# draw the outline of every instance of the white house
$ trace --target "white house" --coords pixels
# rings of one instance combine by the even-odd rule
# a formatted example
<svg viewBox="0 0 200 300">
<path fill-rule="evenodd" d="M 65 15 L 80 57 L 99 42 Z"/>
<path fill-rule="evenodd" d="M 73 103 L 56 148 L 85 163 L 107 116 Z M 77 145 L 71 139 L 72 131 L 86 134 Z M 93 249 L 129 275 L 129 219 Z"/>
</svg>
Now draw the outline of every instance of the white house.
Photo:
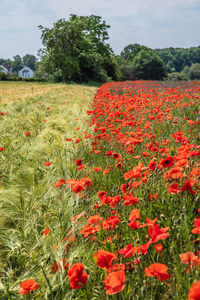
<svg viewBox="0 0 200 300">
<path fill-rule="evenodd" d="M 30 78 L 34 77 L 34 71 L 30 68 L 26 66 L 23 66 L 25 67 L 18 72 L 19 77 L 26 78 Z"/>
<path fill-rule="evenodd" d="M 0 72 L 4 72 L 2 73 L 7 74 L 9 73 L 9 71 L 4 65 L 0 65 Z"/>
</svg>

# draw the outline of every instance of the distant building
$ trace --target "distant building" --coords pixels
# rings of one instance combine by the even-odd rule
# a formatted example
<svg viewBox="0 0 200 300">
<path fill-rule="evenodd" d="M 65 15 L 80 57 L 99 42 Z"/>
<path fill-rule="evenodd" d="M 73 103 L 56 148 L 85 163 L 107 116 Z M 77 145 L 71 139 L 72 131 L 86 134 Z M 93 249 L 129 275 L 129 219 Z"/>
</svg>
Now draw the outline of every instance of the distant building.
<svg viewBox="0 0 200 300">
<path fill-rule="evenodd" d="M 30 68 L 26 66 L 23 66 L 25 67 L 18 72 L 19 77 L 26 78 L 30 78 L 34 77 L 34 71 Z"/>
<path fill-rule="evenodd" d="M 4 65 L 0 65 L 0 72 L 2 72 L 7 75 L 9 72 L 10 74 L 10 69 L 8 68 Z"/>
</svg>

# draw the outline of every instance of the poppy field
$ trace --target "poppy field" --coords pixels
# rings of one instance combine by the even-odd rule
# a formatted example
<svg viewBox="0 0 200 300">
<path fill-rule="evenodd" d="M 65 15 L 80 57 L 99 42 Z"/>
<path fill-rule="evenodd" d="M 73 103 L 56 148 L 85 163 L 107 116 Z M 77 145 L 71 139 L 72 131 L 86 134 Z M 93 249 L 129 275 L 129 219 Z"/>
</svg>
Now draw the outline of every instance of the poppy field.
<svg viewBox="0 0 200 300">
<path fill-rule="evenodd" d="M 195 300 L 200 299 L 200 84 L 196 82 L 171 83 L 167 82 L 137 81 L 129 82 L 106 83 L 98 89 L 78 87 L 79 92 L 84 90 L 78 104 L 74 95 L 65 94 L 67 101 L 63 98 L 62 92 L 44 96 L 40 95 L 19 103 L 4 104 L 0 111 L 0 160 L 1 164 L 0 185 L 1 232 L 0 237 L 0 291 L 1 299 L 135 299 L 184 299 Z"/>
</svg>

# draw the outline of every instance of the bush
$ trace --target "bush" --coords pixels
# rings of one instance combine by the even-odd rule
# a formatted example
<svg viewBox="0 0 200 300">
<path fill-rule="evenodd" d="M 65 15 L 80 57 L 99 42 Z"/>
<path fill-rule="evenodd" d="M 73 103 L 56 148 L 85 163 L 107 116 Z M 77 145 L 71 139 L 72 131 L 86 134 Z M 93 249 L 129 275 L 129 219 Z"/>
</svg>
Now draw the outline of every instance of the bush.
<svg viewBox="0 0 200 300">
<path fill-rule="evenodd" d="M 22 78 L 17 76 L 9 75 L 6 74 L 2 72 L 0 72 L 0 81 L 18 81 L 33 82 L 44 82 L 48 81 L 43 78 L 34 77 L 32 78 Z"/>
<path fill-rule="evenodd" d="M 187 75 L 181 72 L 175 72 L 168 74 L 167 80 L 168 79 L 170 81 L 187 81 L 188 79 L 188 77 L 186 76 Z"/>
<path fill-rule="evenodd" d="M 7 81 L 8 79 L 8 75 L 4 74 L 6 73 L 0 72 L 0 81 Z"/>
<path fill-rule="evenodd" d="M 120 67 L 121 75 L 122 73 L 121 80 L 125 81 L 128 80 L 137 80 L 137 71 L 134 67 L 126 66 L 128 65 L 123 65 Z"/>
<path fill-rule="evenodd" d="M 189 73 L 189 77 L 191 80 L 195 80 L 195 79 L 199 80 L 200 78 L 200 64 L 196 63 L 197 64 L 193 64 L 190 68 Z"/>
</svg>

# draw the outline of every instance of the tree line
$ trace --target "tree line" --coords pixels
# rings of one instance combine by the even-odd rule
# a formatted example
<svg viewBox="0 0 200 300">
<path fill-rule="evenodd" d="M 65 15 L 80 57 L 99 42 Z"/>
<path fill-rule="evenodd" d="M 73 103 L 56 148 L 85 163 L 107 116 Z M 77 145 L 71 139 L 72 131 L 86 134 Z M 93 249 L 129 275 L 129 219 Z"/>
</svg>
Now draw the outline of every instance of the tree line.
<svg viewBox="0 0 200 300">
<path fill-rule="evenodd" d="M 182 48 L 174 48 L 154 49 L 154 50 L 142 45 L 136 44 L 131 44 L 126 46 L 118 57 L 119 66 L 124 80 L 147 79 L 163 79 L 165 78 L 171 80 L 189 80 L 200 79 L 200 47 Z"/>
<path fill-rule="evenodd" d="M 108 29 L 111 27 L 105 23 L 100 16 L 93 15 L 89 16 L 78 16 L 72 13 L 68 19 L 61 19 L 54 23 L 51 29 L 42 26 L 38 26 L 41 31 L 41 38 L 43 47 L 39 50 L 37 60 L 34 55 L 28 54 L 21 58 L 18 54 L 11 60 L 6 60 L 0 59 L 0 65 L 4 64 L 12 67 L 13 72 L 17 72 L 25 65 L 36 71 L 37 78 L 59 82 L 85 82 L 90 81 L 105 82 L 109 80 L 135 80 L 139 79 L 150 80 L 161 80 L 165 79 L 176 80 L 200 79 L 200 47 L 192 47 L 187 49 L 181 48 L 152 49 L 143 45 L 135 44 L 130 44 L 125 47 L 119 55 L 115 55 L 108 42 L 109 38 Z"/>
<path fill-rule="evenodd" d="M 37 57 L 36 56 L 31 54 L 27 54 L 22 57 L 21 56 L 17 54 L 17 55 L 12 58 L 14 59 L 6 59 L 0 58 L 0 65 L 4 65 L 7 67 L 11 68 L 13 73 L 16 72 L 17 72 L 23 68 L 25 65 L 33 70 L 35 70 L 36 66 Z"/>
</svg>

